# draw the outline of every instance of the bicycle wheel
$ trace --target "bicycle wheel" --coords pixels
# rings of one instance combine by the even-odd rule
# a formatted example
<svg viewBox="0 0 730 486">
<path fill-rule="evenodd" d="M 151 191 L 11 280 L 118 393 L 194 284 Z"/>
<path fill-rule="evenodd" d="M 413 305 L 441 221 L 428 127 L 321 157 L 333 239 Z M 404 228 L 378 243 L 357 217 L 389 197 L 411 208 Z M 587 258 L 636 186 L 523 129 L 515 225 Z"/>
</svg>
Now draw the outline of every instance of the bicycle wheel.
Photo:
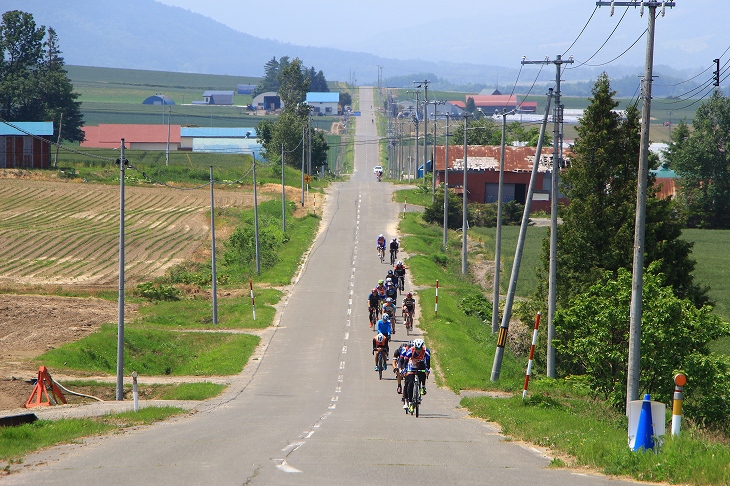
<svg viewBox="0 0 730 486">
<path fill-rule="evenodd" d="M 381 265 L 384 261 L 384 250 L 379 250 L 380 255 L 380 259 Z"/>
<path fill-rule="evenodd" d="M 414 410 L 416 417 L 420 416 L 419 415 L 420 390 L 420 382 L 417 374 L 414 375 L 414 380 L 412 396 L 412 402 Z"/>
<path fill-rule="evenodd" d="M 384 367 L 384 365 L 383 352 L 379 350 L 378 361 L 379 379 L 382 380 L 382 374 Z"/>
</svg>

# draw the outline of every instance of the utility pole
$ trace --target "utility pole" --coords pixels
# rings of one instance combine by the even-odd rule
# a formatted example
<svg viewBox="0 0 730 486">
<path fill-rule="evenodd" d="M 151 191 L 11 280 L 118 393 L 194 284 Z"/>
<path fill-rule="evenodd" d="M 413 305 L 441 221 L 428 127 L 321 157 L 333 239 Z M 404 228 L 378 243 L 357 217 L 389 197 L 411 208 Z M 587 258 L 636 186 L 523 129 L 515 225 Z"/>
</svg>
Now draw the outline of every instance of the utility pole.
<svg viewBox="0 0 730 486">
<path fill-rule="evenodd" d="M 468 166 L 468 144 L 467 140 L 468 122 L 469 113 L 465 110 L 464 115 L 464 127 L 463 156 L 463 191 L 462 214 L 462 274 L 466 276 L 467 270 L 467 244 L 468 216 L 467 178 Z"/>
<path fill-rule="evenodd" d="M 129 162 L 124 158 L 125 140 L 123 137 L 121 141 L 119 164 L 120 170 L 120 204 L 119 249 L 119 275 L 118 298 L 118 331 L 117 354 L 116 395 L 116 401 L 123 401 L 124 397 L 123 384 L 124 354 L 124 334 L 125 298 L 124 294 L 125 274 L 125 169 Z"/>
<path fill-rule="evenodd" d="M 718 94 L 720 93 L 720 60 L 719 58 L 712 60 L 716 63 L 716 67 L 714 75 L 714 79 L 715 93 Z"/>
<path fill-rule="evenodd" d="M 169 160 L 170 142 L 170 129 L 171 107 L 168 107 L 168 112 L 167 135 L 166 156 L 166 168 L 169 164 Z M 163 113 L 163 118 L 164 116 L 164 111 Z"/>
<path fill-rule="evenodd" d="M 501 150 L 499 170 L 498 195 L 497 213 L 495 243 L 495 263 L 493 293 L 492 328 L 492 332 L 495 333 L 499 331 L 499 305 L 501 261 L 501 243 L 502 221 L 502 202 L 503 196 L 504 174 L 505 143 L 506 135 L 506 120 L 507 112 L 503 107 L 502 118 L 501 145 Z"/>
<path fill-rule="evenodd" d="M 417 98 L 416 103 L 416 109 L 413 118 L 415 125 L 415 144 L 414 142 L 415 150 L 415 154 L 413 168 L 413 178 L 415 181 L 417 173 L 418 155 L 419 124 L 419 119 L 418 115 L 419 107 L 419 91 L 408 91 L 409 95 L 415 93 Z M 424 169 L 425 172 L 425 166 Z"/>
<path fill-rule="evenodd" d="M 559 54 L 553 62 L 547 59 L 540 61 L 532 61 L 522 60 L 522 64 L 555 64 L 556 70 L 555 107 L 553 117 L 554 128 L 553 143 L 553 159 L 551 184 L 551 218 L 549 272 L 547 359 L 547 377 L 556 378 L 555 365 L 555 350 L 551 343 L 556 335 L 553 320 L 556 307 L 557 240 L 557 231 L 559 183 L 562 147 L 562 136 L 561 131 L 563 107 L 560 103 L 561 68 L 563 64 L 570 64 L 574 62 L 572 57 L 565 61 Z"/>
<path fill-rule="evenodd" d="M 597 6 L 611 5 L 612 10 L 614 5 L 632 7 L 640 6 L 642 15 L 645 6 L 649 8 L 646 50 L 645 73 L 642 83 L 642 116 L 639 172 L 637 182 L 637 194 L 632 283 L 632 292 L 630 312 L 629 346 L 626 403 L 627 414 L 629 401 L 639 399 L 641 322 L 642 318 L 643 276 L 645 237 L 646 200 L 648 167 L 649 141 L 651 103 L 651 97 L 656 10 L 659 5 L 664 16 L 666 6 L 674 7 L 676 2 L 651 0 L 649 1 L 609 2 L 602 1 L 596 2 Z"/>
<path fill-rule="evenodd" d="M 446 113 L 445 153 L 444 181 L 444 212 L 443 235 L 443 247 L 445 251 L 448 243 L 448 230 L 449 202 L 448 181 L 449 159 L 448 153 L 449 139 L 449 125 L 450 113 Z"/>
<path fill-rule="evenodd" d="M 418 83 L 417 84 L 416 88 L 424 87 L 424 132 L 423 155 L 423 168 L 424 180 L 427 172 L 427 118 L 428 96 L 428 85 L 431 81 L 427 80 L 422 81 L 414 81 L 414 84 Z M 432 172 L 433 170 L 433 164 L 432 166 Z"/>
<path fill-rule="evenodd" d="M 550 103 L 554 92 L 551 87 L 547 95 L 546 107 L 542 122 L 537 146 L 527 195 L 515 254 L 509 286 L 505 302 L 501 325 L 499 328 L 499 332 L 491 376 L 491 381 L 496 381 L 499 379 L 511 314 L 516 288 L 517 282 L 528 224 L 531 205 L 538 172 L 539 163 L 550 109 Z"/>
</svg>

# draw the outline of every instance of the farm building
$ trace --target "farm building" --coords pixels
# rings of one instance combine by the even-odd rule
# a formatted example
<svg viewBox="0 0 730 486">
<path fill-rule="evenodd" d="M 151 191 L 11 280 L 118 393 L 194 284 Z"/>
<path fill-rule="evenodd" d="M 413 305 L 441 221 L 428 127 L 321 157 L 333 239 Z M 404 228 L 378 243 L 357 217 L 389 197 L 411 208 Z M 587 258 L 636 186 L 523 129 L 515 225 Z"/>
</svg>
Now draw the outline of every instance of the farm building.
<svg viewBox="0 0 730 486">
<path fill-rule="evenodd" d="M 238 84 L 237 87 L 237 94 L 246 95 L 252 94 L 256 86 L 252 84 Z"/>
<path fill-rule="evenodd" d="M 141 104 L 152 105 L 175 105 L 175 102 L 171 98 L 166 95 L 158 94 L 149 97 L 144 100 Z"/>
<path fill-rule="evenodd" d="M 469 202 L 484 203 L 496 202 L 498 198 L 499 166 L 501 154 L 501 146 L 468 146 L 467 170 L 468 168 L 467 184 L 468 198 Z M 505 151 L 505 171 L 503 183 L 503 202 L 515 201 L 521 204 L 525 203 L 536 151 L 536 147 L 518 147 L 506 146 Z M 552 155 L 543 151 L 538 166 L 538 176 L 534 190 L 531 211 L 550 210 L 550 196 L 552 176 Z M 464 165 L 463 146 L 449 146 L 449 187 L 459 194 L 463 194 L 463 169 Z M 437 184 L 444 181 L 444 164 L 445 150 L 444 146 L 437 146 L 435 150 Z M 560 193 L 558 202 L 567 203 L 565 196 Z"/>
<path fill-rule="evenodd" d="M 312 106 L 313 110 L 313 114 L 331 116 L 339 114 L 339 92 L 307 92 L 305 101 L 307 105 Z"/>
<path fill-rule="evenodd" d="M 190 150 L 197 152 L 240 153 L 248 153 L 252 152 L 259 156 L 261 149 L 261 145 L 257 139 L 256 128 L 242 128 L 232 127 L 228 128 L 188 127 L 181 127 L 180 132 L 181 148 L 184 150 Z"/>
<path fill-rule="evenodd" d="M 269 111 L 272 112 L 283 108 L 284 104 L 278 94 L 274 92 L 266 92 L 261 94 L 260 94 L 253 99 L 252 104 L 256 109 Z"/>
<path fill-rule="evenodd" d="M 234 91 L 220 91 L 208 90 L 203 93 L 203 101 L 193 101 L 192 104 L 219 105 L 233 105 L 233 101 Z"/>
<path fill-rule="evenodd" d="M 11 122 L 7 123 L 0 123 L 0 168 L 46 169 L 50 166 L 51 144 L 47 137 L 52 137 L 54 131 L 52 122 Z"/>
<path fill-rule="evenodd" d="M 85 134 L 85 140 L 80 143 L 80 147 L 99 148 L 119 148 L 121 144 L 121 139 L 124 139 L 126 148 L 134 150 L 166 150 L 169 142 L 169 150 L 180 150 L 180 125 L 169 125 L 168 131 L 168 125 L 156 124 L 101 124 L 97 126 L 86 126 L 82 129 Z"/>
</svg>

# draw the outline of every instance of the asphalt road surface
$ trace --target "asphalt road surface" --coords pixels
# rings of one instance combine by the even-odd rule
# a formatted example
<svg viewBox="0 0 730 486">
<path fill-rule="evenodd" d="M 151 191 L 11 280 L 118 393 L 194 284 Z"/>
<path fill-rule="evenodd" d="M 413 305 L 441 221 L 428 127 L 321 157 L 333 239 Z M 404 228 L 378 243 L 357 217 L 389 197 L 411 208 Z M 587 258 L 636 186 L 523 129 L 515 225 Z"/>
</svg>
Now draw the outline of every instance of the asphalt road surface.
<svg viewBox="0 0 730 486">
<path fill-rule="evenodd" d="M 380 263 L 374 247 L 378 233 L 394 237 L 400 205 L 391 202 L 392 186 L 386 182 L 378 183 L 372 169 L 377 164 L 378 145 L 374 117 L 373 89 L 360 88 L 360 116 L 357 120 L 354 174 L 349 182 L 335 184 L 330 190 L 321 231 L 274 327 L 265 338 L 261 356 L 223 397 L 205 403 L 188 416 L 110 436 L 91 439 L 82 444 L 54 448 L 28 457 L 23 471 L 1 478 L 4 484 L 61 484 L 65 485 L 136 484 L 379 484 L 414 480 L 422 484 L 470 484 L 611 485 L 628 483 L 573 471 L 547 469 L 550 458 L 531 447 L 504 440 L 494 425 L 468 417 L 459 406 L 459 397 L 430 381 L 420 418 L 404 414 L 390 367 L 379 381 L 371 352 L 372 330 L 368 327 L 366 295 L 390 267 Z M 405 330 L 400 323 L 393 344 L 406 339 Z"/>
</svg>

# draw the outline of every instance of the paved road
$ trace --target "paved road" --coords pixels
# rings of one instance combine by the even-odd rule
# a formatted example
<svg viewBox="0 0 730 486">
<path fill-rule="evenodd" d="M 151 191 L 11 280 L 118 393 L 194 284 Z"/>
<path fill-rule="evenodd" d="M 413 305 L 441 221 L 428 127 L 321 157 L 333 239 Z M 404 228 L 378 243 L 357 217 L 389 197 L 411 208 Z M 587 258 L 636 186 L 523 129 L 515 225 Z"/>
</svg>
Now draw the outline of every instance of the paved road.
<svg viewBox="0 0 730 486">
<path fill-rule="evenodd" d="M 431 385 L 419 418 L 405 415 L 395 392 L 395 381 L 389 377 L 380 382 L 372 368 L 371 341 L 373 334 L 367 324 L 366 294 L 389 267 L 376 259 L 375 238 L 381 232 L 394 235 L 398 205 L 391 202 L 392 185 L 377 182 L 371 168 L 377 164 L 378 147 L 373 118 L 372 89 L 360 89 L 361 118 L 357 121 L 355 157 L 356 170 L 349 182 L 333 185 L 327 203 L 323 228 L 314 245 L 301 278 L 295 283 L 275 328 L 265 337 L 260 359 L 237 380 L 226 395 L 199 407 L 198 412 L 175 420 L 30 456 L 25 471 L 1 479 L 6 484 L 72 484 L 76 486 L 98 484 L 369 484 L 416 479 L 423 484 L 493 484 L 596 485 L 621 483 L 601 477 L 545 469 L 550 460 L 538 451 L 503 440 L 494 427 L 479 420 L 466 418 L 456 395 Z M 405 331 L 401 325 L 395 337 L 404 340 Z"/>
</svg>

